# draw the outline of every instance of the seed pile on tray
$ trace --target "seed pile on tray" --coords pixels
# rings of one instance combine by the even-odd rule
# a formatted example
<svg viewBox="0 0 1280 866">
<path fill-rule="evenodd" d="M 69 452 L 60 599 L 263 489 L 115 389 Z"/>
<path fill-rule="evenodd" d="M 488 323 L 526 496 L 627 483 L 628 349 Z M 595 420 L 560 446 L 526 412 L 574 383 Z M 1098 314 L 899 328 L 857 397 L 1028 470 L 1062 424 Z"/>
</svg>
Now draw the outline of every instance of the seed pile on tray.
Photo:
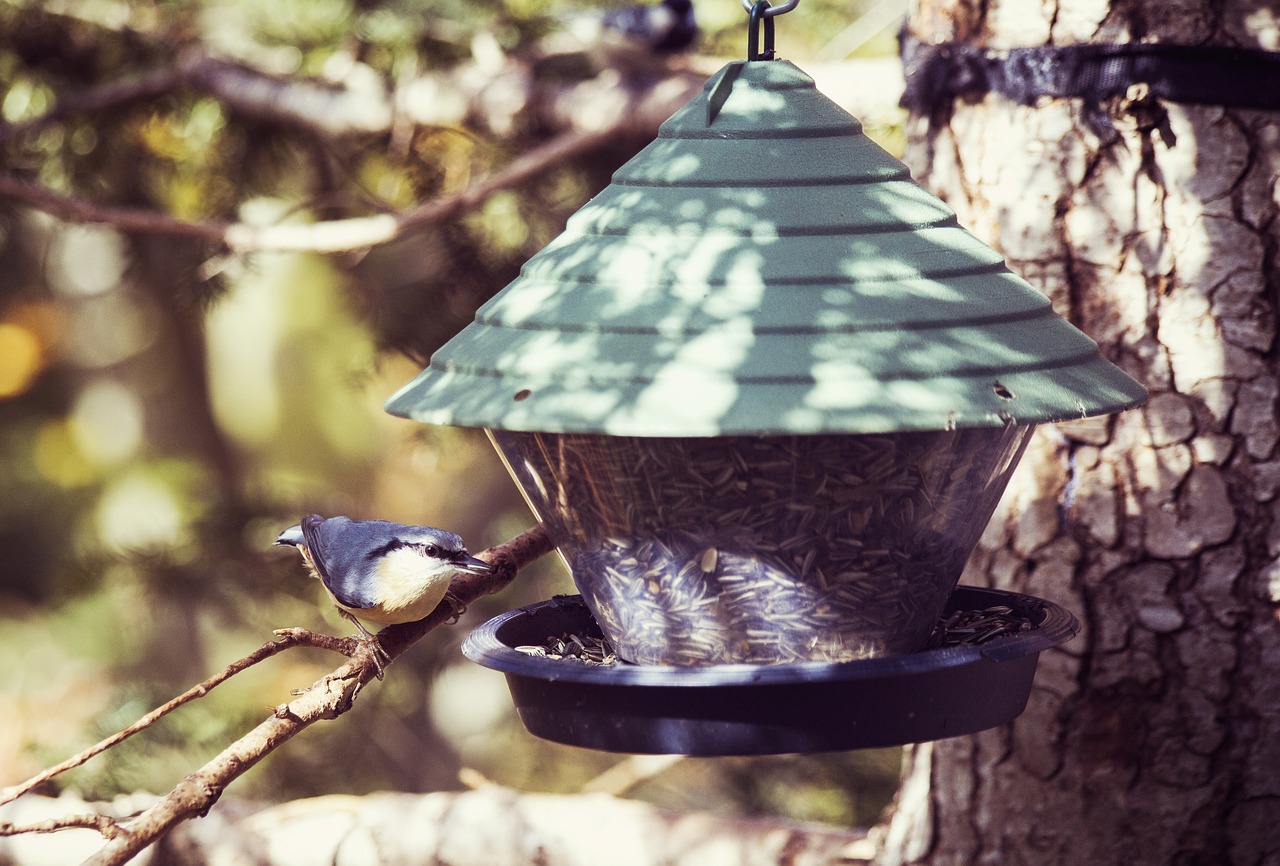
<svg viewBox="0 0 1280 866">
<path fill-rule="evenodd" d="M 1017 611 L 1006 605 L 998 605 L 979 610 L 959 610 L 940 618 L 935 625 L 927 643 L 928 649 L 981 645 L 998 637 L 1032 630 L 1037 627 L 1035 619 L 1026 613 Z M 566 634 L 548 637 L 543 644 L 516 646 L 516 650 L 533 656 L 555 660 L 571 660 L 597 666 L 608 666 L 620 661 L 610 643 L 602 637 L 588 634 Z"/>
<path fill-rule="evenodd" d="M 589 665 L 606 666 L 613 664 L 617 659 L 616 655 L 608 642 L 601 637 L 588 634 L 581 635 L 572 633 L 559 636 L 551 636 L 541 645 L 516 645 L 515 649 L 528 655 L 555 660 L 575 660 Z"/>
<path fill-rule="evenodd" d="M 1025 438 L 1008 430 L 980 429 L 887 435 L 662 439 L 521 433 L 495 434 L 511 466 L 571 568 L 577 586 L 621 658 L 638 664 L 695 664 L 843 661 L 922 649 L 1004 484 L 992 482 L 1009 469 Z"/>
<path fill-rule="evenodd" d="M 928 641 L 928 649 L 977 645 L 1007 634 L 1014 634 L 1035 628 L 1036 624 L 1030 616 L 1015 611 L 1007 605 L 998 605 L 979 610 L 955 611 L 939 621 Z"/>
</svg>

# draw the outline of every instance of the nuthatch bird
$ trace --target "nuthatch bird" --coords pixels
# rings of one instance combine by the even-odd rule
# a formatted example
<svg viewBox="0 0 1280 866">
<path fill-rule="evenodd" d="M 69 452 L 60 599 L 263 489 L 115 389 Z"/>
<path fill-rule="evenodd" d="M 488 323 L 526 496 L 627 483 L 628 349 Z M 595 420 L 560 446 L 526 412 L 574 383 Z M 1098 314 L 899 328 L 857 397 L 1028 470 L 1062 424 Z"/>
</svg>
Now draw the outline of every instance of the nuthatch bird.
<svg viewBox="0 0 1280 866">
<path fill-rule="evenodd" d="M 274 544 L 299 549 L 313 576 L 318 578 L 332 597 L 340 614 L 354 624 L 374 649 L 375 656 L 385 656 L 375 638 L 359 619 L 385 624 L 412 622 L 427 616 L 445 598 L 453 573 L 487 574 L 493 566 L 469 555 L 460 536 L 434 527 L 405 525 L 381 520 L 352 520 L 344 516 L 328 518 L 309 514 L 301 523 L 283 531 Z"/>
</svg>

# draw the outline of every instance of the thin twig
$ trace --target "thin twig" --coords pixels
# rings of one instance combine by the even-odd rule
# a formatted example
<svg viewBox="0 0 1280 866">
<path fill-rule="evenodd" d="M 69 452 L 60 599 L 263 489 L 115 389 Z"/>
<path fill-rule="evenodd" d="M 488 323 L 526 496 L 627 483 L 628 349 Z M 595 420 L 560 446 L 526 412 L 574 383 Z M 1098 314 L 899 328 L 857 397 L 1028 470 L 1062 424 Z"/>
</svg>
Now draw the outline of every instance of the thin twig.
<svg viewBox="0 0 1280 866">
<path fill-rule="evenodd" d="M 96 830 L 107 839 L 113 839 L 120 831 L 119 825 L 116 819 L 106 815 L 92 813 L 50 819 L 30 824 L 19 825 L 8 822 L 0 822 L 0 836 L 11 836 L 26 834 L 52 833 L 67 829 L 79 828 Z"/>
<path fill-rule="evenodd" d="M 277 640 L 267 642 L 252 653 L 229 665 L 220 672 L 143 716 L 134 723 L 76 755 L 0 793 L 0 806 L 10 802 L 65 772 L 82 765 L 94 757 L 152 725 L 176 709 L 207 694 L 214 688 L 231 677 L 291 647 L 302 645 L 335 651 L 350 657 L 355 650 L 356 642 L 348 638 L 336 638 L 311 632 L 305 629 L 295 628 L 276 631 Z"/>
</svg>

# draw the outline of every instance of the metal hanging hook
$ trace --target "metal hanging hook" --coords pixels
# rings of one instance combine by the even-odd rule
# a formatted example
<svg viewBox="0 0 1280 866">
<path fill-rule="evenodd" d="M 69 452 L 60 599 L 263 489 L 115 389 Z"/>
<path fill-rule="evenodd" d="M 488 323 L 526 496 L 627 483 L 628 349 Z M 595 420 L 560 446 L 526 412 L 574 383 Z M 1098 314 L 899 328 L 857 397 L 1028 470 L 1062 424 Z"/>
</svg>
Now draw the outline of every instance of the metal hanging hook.
<svg viewBox="0 0 1280 866">
<path fill-rule="evenodd" d="M 771 18 L 791 11 L 799 5 L 800 0 L 784 0 L 786 1 L 776 6 L 770 6 L 766 3 L 766 8 L 762 15 L 767 18 Z M 753 13 L 753 8 L 759 3 L 754 3 L 749 0 L 741 0 L 744 10 L 749 13 Z"/>
<path fill-rule="evenodd" d="M 747 61 L 775 60 L 774 39 L 774 26 L 773 17 L 768 14 L 775 7 L 771 7 L 769 0 L 757 0 L 749 9 Z M 764 25 L 763 46 L 761 46 L 760 25 L 762 20 Z"/>
</svg>

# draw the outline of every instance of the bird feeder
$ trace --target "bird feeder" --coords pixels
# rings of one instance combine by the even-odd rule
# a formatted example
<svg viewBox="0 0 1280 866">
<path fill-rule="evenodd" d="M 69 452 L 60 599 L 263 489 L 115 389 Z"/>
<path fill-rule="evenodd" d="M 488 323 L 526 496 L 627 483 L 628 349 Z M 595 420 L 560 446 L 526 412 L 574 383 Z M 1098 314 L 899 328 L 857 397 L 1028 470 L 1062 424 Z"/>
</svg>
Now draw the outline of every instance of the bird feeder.
<svg viewBox="0 0 1280 866">
<path fill-rule="evenodd" d="M 811 78 L 787 61 L 729 63 L 661 127 L 659 137 L 615 173 L 609 186 L 571 217 L 564 232 L 526 263 L 519 277 L 478 310 L 475 321 L 433 355 L 429 367 L 388 401 L 388 411 L 427 423 L 484 428 L 564 560 L 594 620 L 622 660 L 632 666 L 838 666 L 922 652 L 1036 424 L 1121 411 L 1145 400 L 1145 389 L 1101 356 L 1095 343 L 1054 313 L 1045 297 L 1007 269 L 1000 255 L 958 225 L 953 210 L 912 181 L 907 168 L 864 135 L 859 122 L 817 91 Z"/>
</svg>

